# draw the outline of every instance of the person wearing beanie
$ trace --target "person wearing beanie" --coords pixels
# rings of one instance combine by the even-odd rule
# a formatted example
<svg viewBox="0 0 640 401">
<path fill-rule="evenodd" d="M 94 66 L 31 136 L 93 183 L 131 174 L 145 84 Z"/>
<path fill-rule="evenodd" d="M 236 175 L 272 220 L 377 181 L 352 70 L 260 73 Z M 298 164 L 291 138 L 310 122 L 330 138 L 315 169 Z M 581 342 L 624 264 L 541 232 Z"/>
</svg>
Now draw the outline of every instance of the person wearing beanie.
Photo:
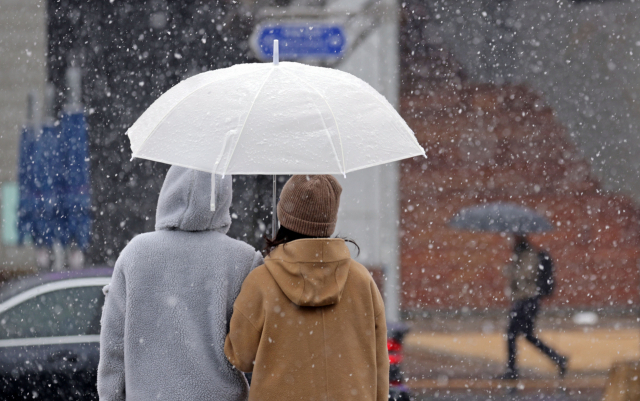
<svg viewBox="0 0 640 401">
<path fill-rule="evenodd" d="M 389 367 L 384 306 L 380 292 L 366 268 L 351 258 L 344 239 L 330 237 L 335 229 L 342 188 L 335 178 L 329 175 L 295 175 L 284 185 L 276 211 L 281 224 L 275 239 L 267 240 L 265 262 L 248 275 L 235 302 L 224 350 L 229 361 L 241 372 L 253 372 L 248 401 L 291 400 L 388 400 L 389 391 Z"/>
</svg>

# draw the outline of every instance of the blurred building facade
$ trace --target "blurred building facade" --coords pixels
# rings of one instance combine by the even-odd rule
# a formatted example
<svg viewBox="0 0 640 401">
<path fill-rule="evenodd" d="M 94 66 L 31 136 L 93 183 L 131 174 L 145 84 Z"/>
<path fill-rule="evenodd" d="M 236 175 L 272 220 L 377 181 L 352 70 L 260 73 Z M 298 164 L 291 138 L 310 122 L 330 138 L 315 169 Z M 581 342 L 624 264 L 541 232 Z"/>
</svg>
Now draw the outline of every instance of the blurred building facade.
<svg viewBox="0 0 640 401">
<path fill-rule="evenodd" d="M 509 202 L 533 208 L 552 222 L 553 232 L 529 236 L 535 245 L 549 252 L 554 261 L 557 284 L 555 294 L 544 303 L 561 308 L 599 308 L 630 312 L 639 303 L 640 210 L 630 197 L 602 191 L 602 187 L 576 147 L 568 141 L 566 129 L 557 120 L 552 110 L 535 94 L 525 87 L 504 84 L 500 86 L 471 84 L 463 82 L 458 85 L 428 88 L 424 94 L 403 96 L 402 113 L 427 151 L 428 159 L 403 162 L 401 172 L 401 209 L 403 305 L 407 311 L 436 310 L 465 310 L 480 312 L 507 306 L 510 300 L 504 295 L 508 283 L 501 271 L 512 255 L 511 238 L 492 233 L 471 233 L 448 228 L 448 221 L 463 207 L 493 201 Z"/>
<path fill-rule="evenodd" d="M 489 201 L 508 201 L 534 208 L 552 221 L 556 229 L 551 233 L 531 237 L 537 245 L 549 251 L 555 261 L 559 287 L 546 303 L 561 308 L 607 309 L 626 313 L 636 309 L 639 300 L 640 192 L 634 182 L 638 179 L 636 126 L 640 119 L 635 103 L 636 70 L 633 29 L 639 7 L 634 1 L 609 2 L 529 1 L 497 2 L 488 1 L 439 3 L 408 0 L 404 8 L 401 35 L 402 73 L 401 112 L 428 153 L 428 160 L 404 161 L 401 171 L 402 304 L 406 311 L 492 310 L 509 304 L 503 292 L 507 284 L 500 270 L 510 258 L 509 239 L 493 234 L 472 234 L 449 229 L 446 222 L 462 207 Z"/>
</svg>

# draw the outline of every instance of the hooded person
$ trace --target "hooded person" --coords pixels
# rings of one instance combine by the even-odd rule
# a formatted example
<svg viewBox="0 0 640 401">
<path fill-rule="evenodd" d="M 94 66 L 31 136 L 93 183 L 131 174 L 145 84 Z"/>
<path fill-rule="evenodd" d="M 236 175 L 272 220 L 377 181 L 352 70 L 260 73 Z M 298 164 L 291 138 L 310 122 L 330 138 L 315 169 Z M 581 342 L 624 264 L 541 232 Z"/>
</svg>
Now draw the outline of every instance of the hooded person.
<svg viewBox="0 0 640 401">
<path fill-rule="evenodd" d="M 235 304 L 224 351 L 233 365 L 242 372 L 253 372 L 249 401 L 304 400 L 379 400 L 387 400 L 389 395 L 389 366 L 384 305 L 378 289 L 367 269 L 352 259 L 344 239 L 328 237 L 334 232 L 342 188 L 334 177 L 327 175 L 304 176 L 298 175 L 291 178 L 283 188 L 277 210 L 281 225 L 275 239 L 267 241 L 265 262 L 247 276 Z"/>
<path fill-rule="evenodd" d="M 247 400 L 248 385 L 244 376 L 230 365 L 222 351 L 234 301 L 247 274 L 262 262 L 262 257 L 251 246 L 226 236 L 232 221 L 229 212 L 232 196 L 231 178 L 216 177 L 216 211 L 210 211 L 211 174 L 174 166 L 169 169 L 160 193 L 157 209 L 155 231 L 136 236 L 121 253 L 116 263 L 111 283 L 105 289 L 106 298 L 101 321 L 100 358 L 98 369 L 98 389 L 100 400 Z"/>
</svg>

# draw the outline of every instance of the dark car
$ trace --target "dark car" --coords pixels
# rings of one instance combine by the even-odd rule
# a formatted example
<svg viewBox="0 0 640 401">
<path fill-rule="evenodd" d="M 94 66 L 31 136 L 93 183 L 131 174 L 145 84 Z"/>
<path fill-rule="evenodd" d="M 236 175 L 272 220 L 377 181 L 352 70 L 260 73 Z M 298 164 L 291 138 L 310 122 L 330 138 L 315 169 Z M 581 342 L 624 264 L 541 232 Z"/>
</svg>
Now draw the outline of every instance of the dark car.
<svg viewBox="0 0 640 401">
<path fill-rule="evenodd" d="M 73 272 L 51 273 L 9 282 L 0 287 L 0 391 L 4 400 L 42 399 L 49 400 L 98 400 L 96 385 L 99 350 L 100 317 L 104 301 L 102 288 L 110 282 L 113 269 L 97 268 Z"/>
</svg>

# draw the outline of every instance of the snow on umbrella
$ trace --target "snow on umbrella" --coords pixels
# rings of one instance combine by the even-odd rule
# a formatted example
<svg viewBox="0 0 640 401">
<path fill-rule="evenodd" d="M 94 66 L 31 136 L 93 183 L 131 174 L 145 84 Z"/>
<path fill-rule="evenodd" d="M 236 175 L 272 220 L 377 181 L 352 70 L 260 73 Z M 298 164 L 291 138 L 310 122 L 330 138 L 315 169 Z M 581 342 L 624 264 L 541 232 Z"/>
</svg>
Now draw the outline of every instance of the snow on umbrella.
<svg viewBox="0 0 640 401">
<path fill-rule="evenodd" d="M 494 202 L 461 209 L 450 221 L 449 225 L 454 228 L 477 231 L 501 232 L 518 234 L 535 233 L 550 231 L 554 228 L 547 219 L 540 215 L 535 211 L 529 208 L 508 203 Z"/>
<path fill-rule="evenodd" d="M 244 64 L 198 74 L 174 86 L 151 105 L 127 132 L 134 157 L 172 164 L 221 175 L 233 174 L 341 174 L 424 154 L 412 131 L 388 101 L 374 89 L 363 81 L 345 72 L 291 62 L 278 63 L 278 51 L 274 48 L 274 63 Z"/>
</svg>

